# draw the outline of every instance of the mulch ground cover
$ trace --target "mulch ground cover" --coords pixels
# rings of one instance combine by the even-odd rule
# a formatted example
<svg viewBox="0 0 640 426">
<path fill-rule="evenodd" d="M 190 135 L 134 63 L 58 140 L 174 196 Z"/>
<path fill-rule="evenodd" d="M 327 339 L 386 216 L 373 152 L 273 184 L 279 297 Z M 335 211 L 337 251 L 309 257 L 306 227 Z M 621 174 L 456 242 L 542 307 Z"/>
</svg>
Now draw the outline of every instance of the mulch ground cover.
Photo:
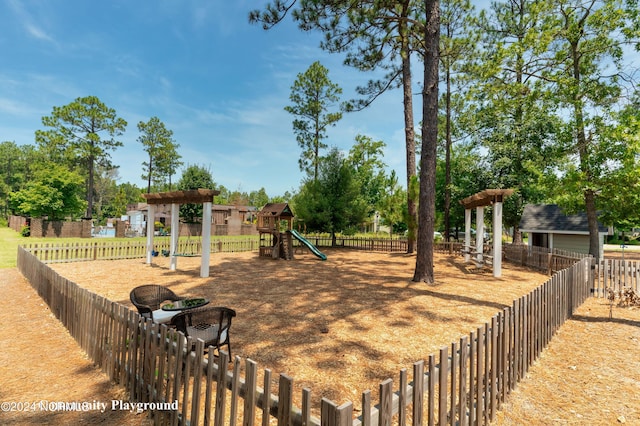
<svg viewBox="0 0 640 426">
<path fill-rule="evenodd" d="M 548 278 L 544 274 L 506 264 L 501 279 L 464 265 L 462 257 L 439 255 L 435 257 L 436 285 L 411 282 L 416 255 L 362 252 L 347 250 L 324 250 L 328 258 L 325 262 L 306 252 L 290 261 L 261 258 L 255 253 L 214 254 L 211 258 L 210 276 L 199 278 L 200 258 L 179 258 L 177 271 L 169 271 L 169 258 L 157 256 L 150 267 L 142 259 L 53 265 L 58 272 L 80 285 L 130 307 L 129 292 L 137 285 L 153 283 L 167 286 L 179 295 L 208 298 L 212 305 L 232 307 L 237 313 L 232 326 L 232 355 L 255 360 L 261 369 L 270 368 L 275 379 L 282 373 L 294 378 L 297 399 L 304 387 L 311 389 L 316 403 L 323 397 L 341 403 L 351 400 L 358 413 L 363 390 L 377 392 L 380 382 L 388 378 L 397 379 L 400 369 L 406 368 L 481 326 L 515 299 L 537 287 Z"/>
<path fill-rule="evenodd" d="M 210 277 L 199 278 L 199 258 L 179 258 L 177 271 L 169 271 L 169 258 L 158 257 L 150 267 L 141 260 L 104 261 L 52 265 L 58 272 L 80 285 L 130 307 L 129 292 L 134 286 L 150 283 L 166 285 L 181 296 L 208 297 L 213 305 L 228 306 L 238 311 L 231 330 L 233 355 L 255 360 L 261 369 L 269 368 L 275 377 L 282 372 L 294 378 L 298 398 L 303 387 L 311 388 L 315 404 L 324 396 L 338 403 L 352 401 L 358 411 L 362 392 L 369 389 L 376 395 L 379 383 L 389 377 L 397 381 L 398 372 L 457 340 L 483 324 L 514 300 L 546 281 L 546 275 L 505 263 L 501 279 L 465 266 L 462 257 L 435 256 L 436 285 L 410 282 L 416 262 L 414 255 L 325 250 L 329 260 L 323 262 L 310 254 L 299 254 L 291 261 L 261 258 L 255 253 L 212 254 Z M 496 424 L 585 424 L 640 423 L 640 360 L 640 309 L 614 308 L 611 320 L 607 299 L 590 299 L 560 331 L 498 414 Z M 55 380 L 59 387 L 85 393 L 107 379 L 97 372 L 93 381 L 83 382 L 75 377 L 89 367 L 82 367 L 80 360 L 64 359 L 71 372 Z M 18 354 L 34 350 L 31 344 L 4 356 L 22 369 L 25 378 L 33 377 L 33 370 Z M 25 314 L 44 323 L 54 321 L 40 301 L 40 310 Z M 14 383 L 6 395 L 4 385 L 0 390 L 2 400 L 25 389 L 24 381 Z M 38 356 L 58 349 L 56 340 L 40 341 Z M 56 369 L 49 355 L 46 364 L 40 363 L 45 370 Z M 26 396 L 42 398 L 40 388 L 35 388 Z M 132 416 L 125 421 L 140 421 L 139 416 Z M 57 398 L 69 399 L 64 393 Z"/>
<path fill-rule="evenodd" d="M 3 331 L 0 335 L 0 388 L 0 425 L 120 425 L 139 426 L 152 424 L 144 411 L 113 410 L 112 401 L 129 401 L 122 388 L 110 382 L 106 375 L 92 363 L 34 290 L 15 268 L 0 270 L 0 287 L 3 297 L 3 304 L 0 310 L 0 321 Z M 57 404 L 74 403 L 88 403 L 86 410 L 64 409 Z M 107 404 L 103 411 L 96 403 Z"/>
<path fill-rule="evenodd" d="M 530 370 L 526 377 L 509 397 L 506 403 L 498 414 L 496 425 L 610 425 L 623 424 L 640 425 L 640 308 L 614 307 L 610 318 L 610 303 L 605 299 L 591 298 L 576 311 L 573 317 L 562 326 Z"/>
</svg>

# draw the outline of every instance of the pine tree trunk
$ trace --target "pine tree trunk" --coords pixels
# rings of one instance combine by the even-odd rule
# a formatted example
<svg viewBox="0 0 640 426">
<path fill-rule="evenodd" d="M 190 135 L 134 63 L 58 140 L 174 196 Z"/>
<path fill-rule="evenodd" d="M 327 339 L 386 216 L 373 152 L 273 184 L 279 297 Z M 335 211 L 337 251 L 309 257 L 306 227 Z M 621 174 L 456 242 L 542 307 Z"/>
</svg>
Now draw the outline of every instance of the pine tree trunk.
<svg viewBox="0 0 640 426">
<path fill-rule="evenodd" d="M 593 189 L 589 188 L 594 179 L 589 160 L 589 141 L 586 134 L 583 105 L 580 93 L 580 87 L 582 75 L 580 67 L 581 55 L 580 55 L 577 41 L 571 42 L 571 51 L 573 63 L 573 75 L 576 94 L 574 96 L 574 115 L 576 126 L 576 141 L 579 155 L 580 169 L 586 181 L 587 190 L 586 188 L 583 194 L 584 198 L 589 231 L 589 253 L 596 259 L 600 258 L 599 241 L 599 237 L 596 206 L 596 195 Z"/>
<path fill-rule="evenodd" d="M 90 156 L 88 161 L 89 165 L 89 170 L 87 194 L 87 205 L 86 218 L 91 219 L 93 212 L 93 201 L 94 179 L 94 160 L 93 156 Z"/>
<path fill-rule="evenodd" d="M 400 24 L 401 44 L 403 97 L 405 128 L 406 160 L 407 186 L 407 206 L 409 219 L 408 224 L 409 229 L 407 243 L 407 253 L 413 253 L 415 249 L 416 222 L 417 212 L 416 204 L 411 195 L 409 188 L 413 177 L 416 176 L 416 154 L 414 123 L 412 97 L 413 97 L 410 52 L 409 45 L 408 24 L 404 19 Z M 405 1 L 403 5 L 403 16 L 408 16 L 409 1 Z"/>
<path fill-rule="evenodd" d="M 422 142 L 420 180 L 418 239 L 416 266 L 413 281 L 423 281 L 430 284 L 435 283 L 433 254 L 434 246 L 436 154 L 437 144 L 438 109 L 438 76 L 439 54 L 439 0 L 425 0 L 426 19 L 425 36 L 423 105 Z"/>
<path fill-rule="evenodd" d="M 523 242 L 522 233 L 518 225 L 514 225 L 513 236 L 512 240 L 512 244 L 522 244 Z"/>
</svg>

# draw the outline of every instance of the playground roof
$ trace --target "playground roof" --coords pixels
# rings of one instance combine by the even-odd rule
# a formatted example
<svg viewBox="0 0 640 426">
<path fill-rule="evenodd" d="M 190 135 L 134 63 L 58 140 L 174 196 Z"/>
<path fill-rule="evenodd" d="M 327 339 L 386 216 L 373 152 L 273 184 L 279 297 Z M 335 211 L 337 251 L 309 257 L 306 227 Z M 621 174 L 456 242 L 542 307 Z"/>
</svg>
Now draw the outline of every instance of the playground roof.
<svg viewBox="0 0 640 426">
<path fill-rule="evenodd" d="M 288 204 L 289 203 L 267 203 L 261 210 L 258 214 L 260 216 L 270 216 L 291 217 L 295 217 Z"/>
<path fill-rule="evenodd" d="M 219 194 L 221 191 L 206 189 L 195 189 L 197 190 L 174 191 L 168 192 L 152 193 L 142 194 L 148 204 L 202 204 L 206 202 L 210 202 L 213 203 L 213 197 Z"/>
<path fill-rule="evenodd" d="M 502 202 L 504 198 L 510 196 L 515 191 L 512 189 L 486 189 L 471 196 L 467 197 L 459 202 L 464 206 L 465 209 L 470 209 L 476 207 L 489 206 L 496 202 Z"/>
</svg>

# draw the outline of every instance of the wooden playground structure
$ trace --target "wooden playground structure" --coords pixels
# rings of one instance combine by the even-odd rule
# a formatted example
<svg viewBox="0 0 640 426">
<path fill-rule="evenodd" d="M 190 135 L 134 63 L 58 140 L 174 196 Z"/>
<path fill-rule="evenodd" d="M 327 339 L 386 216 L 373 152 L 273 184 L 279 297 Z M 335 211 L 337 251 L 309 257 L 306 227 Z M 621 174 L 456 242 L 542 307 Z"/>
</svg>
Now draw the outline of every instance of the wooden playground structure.
<svg viewBox="0 0 640 426">
<path fill-rule="evenodd" d="M 275 259 L 281 258 L 287 260 L 293 259 L 293 240 L 291 232 L 294 215 L 287 203 L 267 203 L 257 215 L 257 230 L 259 233 L 260 246 L 259 247 L 259 256 L 264 257 L 271 257 Z"/>
<path fill-rule="evenodd" d="M 257 221 L 256 228 L 260 235 L 259 256 L 264 257 L 270 257 L 274 259 L 280 259 L 291 260 L 294 256 L 294 251 L 293 238 L 299 242 L 296 248 L 304 250 L 303 246 L 323 261 L 327 259 L 326 255 L 299 233 L 292 228 L 294 214 L 287 203 L 267 203 L 257 215 Z"/>
</svg>

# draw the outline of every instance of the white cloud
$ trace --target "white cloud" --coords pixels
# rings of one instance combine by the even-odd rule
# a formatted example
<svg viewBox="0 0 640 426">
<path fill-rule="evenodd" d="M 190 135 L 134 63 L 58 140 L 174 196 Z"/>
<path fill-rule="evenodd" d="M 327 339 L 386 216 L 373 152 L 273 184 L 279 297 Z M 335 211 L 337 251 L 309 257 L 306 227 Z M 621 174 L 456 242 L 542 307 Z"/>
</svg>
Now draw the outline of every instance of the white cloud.
<svg viewBox="0 0 640 426">
<path fill-rule="evenodd" d="M 55 44 L 54 38 L 47 33 L 42 27 L 42 24 L 37 23 L 33 15 L 26 10 L 24 6 L 24 3 L 17 0 L 10 0 L 8 3 L 9 7 L 13 10 L 19 21 L 25 30 L 27 34 L 39 40 L 50 42 Z"/>
<path fill-rule="evenodd" d="M 31 115 L 36 111 L 26 103 L 17 101 L 13 99 L 7 98 L 0 98 L 0 112 L 14 116 L 20 116 L 27 117 Z"/>
<path fill-rule="evenodd" d="M 33 24 L 25 24 L 25 27 L 28 33 L 34 37 L 41 40 L 52 42 L 54 42 L 53 38 L 46 34 L 44 30 L 40 28 Z"/>
</svg>

